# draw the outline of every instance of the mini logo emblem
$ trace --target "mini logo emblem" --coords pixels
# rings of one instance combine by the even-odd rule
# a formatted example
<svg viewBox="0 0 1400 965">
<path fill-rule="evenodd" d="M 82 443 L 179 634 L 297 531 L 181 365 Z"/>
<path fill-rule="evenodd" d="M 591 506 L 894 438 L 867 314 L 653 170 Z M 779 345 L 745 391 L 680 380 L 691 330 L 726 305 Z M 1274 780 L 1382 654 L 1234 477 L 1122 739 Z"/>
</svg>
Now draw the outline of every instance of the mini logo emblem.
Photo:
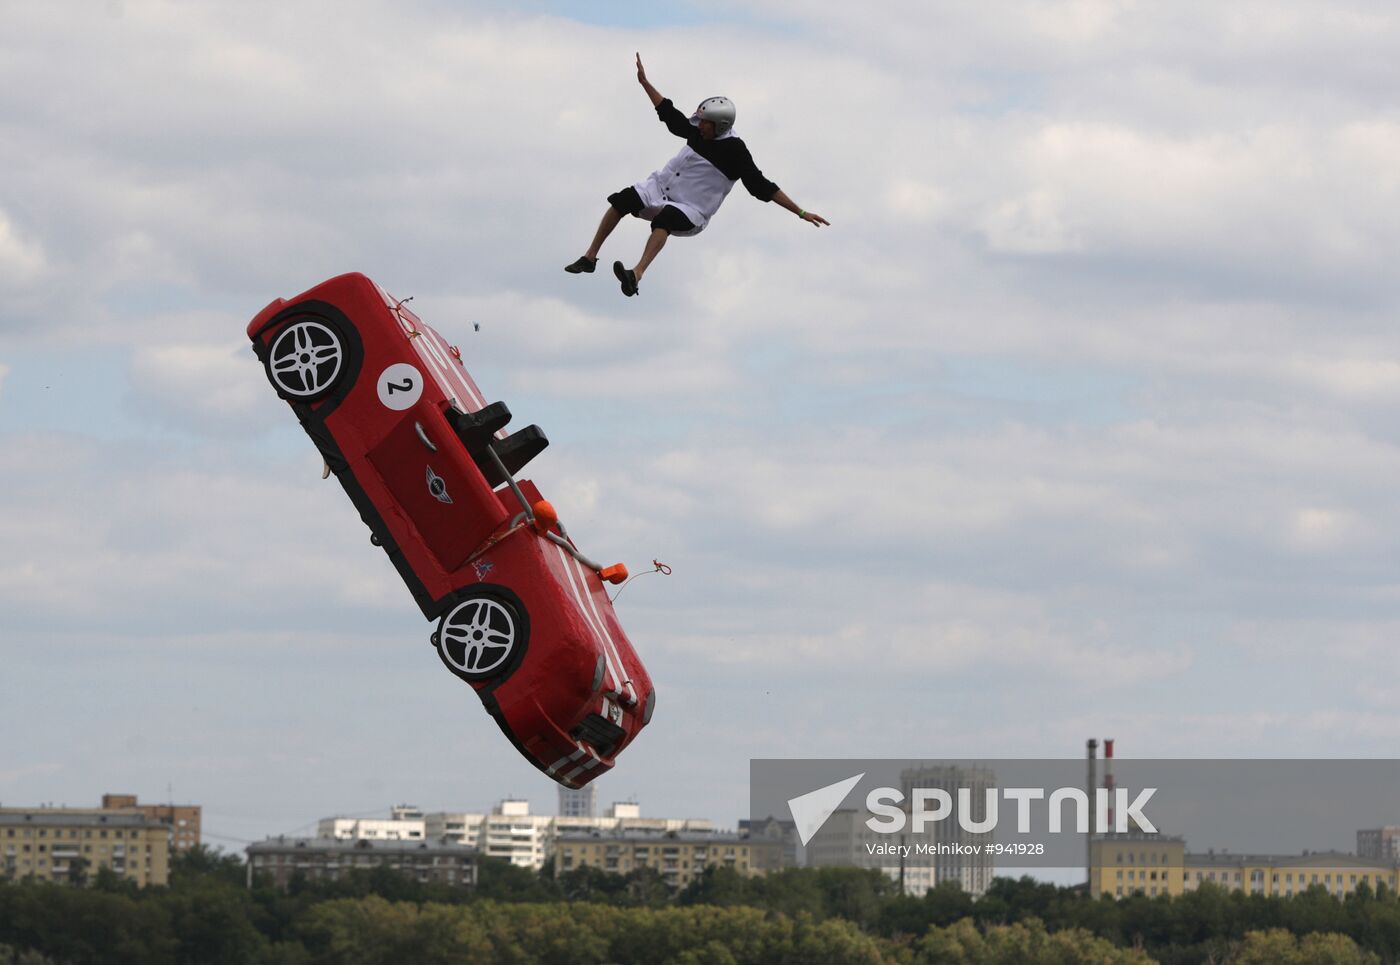
<svg viewBox="0 0 1400 965">
<path fill-rule="evenodd" d="M 445 480 L 439 476 L 428 465 L 426 473 L 426 478 L 429 491 L 437 500 L 445 504 L 452 504 L 453 501 L 447 492 Z"/>
<path fill-rule="evenodd" d="M 478 580 L 483 580 L 494 568 L 495 564 L 491 561 L 482 559 L 472 563 Z"/>
</svg>

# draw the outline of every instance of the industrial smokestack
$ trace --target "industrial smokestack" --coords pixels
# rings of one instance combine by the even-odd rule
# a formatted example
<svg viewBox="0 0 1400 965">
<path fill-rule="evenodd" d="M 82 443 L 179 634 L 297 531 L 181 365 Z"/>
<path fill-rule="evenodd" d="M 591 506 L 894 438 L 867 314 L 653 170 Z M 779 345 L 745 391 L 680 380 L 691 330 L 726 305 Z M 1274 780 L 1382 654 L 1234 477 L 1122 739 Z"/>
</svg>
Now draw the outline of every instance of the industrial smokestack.
<svg viewBox="0 0 1400 965">
<path fill-rule="evenodd" d="M 1103 785 L 1107 792 L 1109 802 L 1108 817 L 1108 824 L 1110 829 L 1115 828 L 1113 803 L 1115 799 L 1115 778 L 1113 773 L 1114 739 L 1104 739 L 1104 770 Z"/>
<path fill-rule="evenodd" d="M 1097 739 L 1089 738 L 1086 743 L 1087 769 L 1087 784 L 1086 789 L 1089 801 L 1090 814 L 1094 814 L 1094 806 L 1097 784 L 1096 764 L 1098 743 Z M 1086 877 L 1088 892 L 1092 894 L 1093 883 L 1092 874 L 1093 824 L 1091 816 L 1090 830 L 1086 838 Z"/>
</svg>

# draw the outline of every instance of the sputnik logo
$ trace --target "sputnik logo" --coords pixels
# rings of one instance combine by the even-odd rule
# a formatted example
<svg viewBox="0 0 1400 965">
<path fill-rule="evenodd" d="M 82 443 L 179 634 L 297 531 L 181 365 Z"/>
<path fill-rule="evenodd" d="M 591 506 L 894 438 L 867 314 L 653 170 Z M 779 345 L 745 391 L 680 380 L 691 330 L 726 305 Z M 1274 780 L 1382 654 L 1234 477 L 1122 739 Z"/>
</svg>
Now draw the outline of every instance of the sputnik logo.
<svg viewBox="0 0 1400 965">
<path fill-rule="evenodd" d="M 864 776 L 863 772 L 854 776 L 796 797 L 787 802 L 802 844 L 806 845 L 828 819 L 841 805 L 850 792 Z"/>
</svg>

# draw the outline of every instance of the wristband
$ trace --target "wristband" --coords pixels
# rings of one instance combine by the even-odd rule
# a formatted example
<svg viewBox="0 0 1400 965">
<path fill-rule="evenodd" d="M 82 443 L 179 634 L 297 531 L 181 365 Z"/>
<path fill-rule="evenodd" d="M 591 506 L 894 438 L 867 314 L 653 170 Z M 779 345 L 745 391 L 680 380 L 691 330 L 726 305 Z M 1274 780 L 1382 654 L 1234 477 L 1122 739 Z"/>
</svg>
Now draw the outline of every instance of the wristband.
<svg viewBox="0 0 1400 965">
<path fill-rule="evenodd" d="M 799 218 L 805 220 L 805 210 L 799 210 L 798 215 Z"/>
</svg>

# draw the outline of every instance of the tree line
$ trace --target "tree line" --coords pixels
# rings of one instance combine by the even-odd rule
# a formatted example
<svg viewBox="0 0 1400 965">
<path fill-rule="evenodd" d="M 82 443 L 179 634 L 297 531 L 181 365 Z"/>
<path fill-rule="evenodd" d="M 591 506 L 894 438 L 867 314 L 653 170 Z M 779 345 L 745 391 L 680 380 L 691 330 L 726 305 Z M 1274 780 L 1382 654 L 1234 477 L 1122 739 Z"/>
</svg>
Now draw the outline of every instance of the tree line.
<svg viewBox="0 0 1400 965">
<path fill-rule="evenodd" d="M 305 965 L 324 963 L 584 963 L 714 965 L 795 965 L 806 962 L 981 965 L 1033 962 L 1073 965 L 1328 963 L 1381 965 L 1400 961 L 1400 903 L 1392 892 L 1363 888 L 1340 902 L 1321 888 L 1290 898 L 1249 895 L 1208 886 L 1178 898 L 1138 896 L 1117 900 L 1027 879 L 1000 879 L 977 901 L 949 883 L 918 897 L 903 895 L 893 881 L 876 871 L 845 868 L 793 869 L 747 879 L 728 869 L 710 868 L 677 893 L 652 868 L 621 875 L 586 866 L 555 876 L 483 857 L 475 889 L 423 883 L 390 869 L 362 869 L 334 882 L 295 878 L 285 892 L 261 878 L 249 889 L 240 857 L 200 848 L 175 857 L 169 886 L 140 889 L 102 868 L 86 887 L 28 881 L 0 885 L 0 965 L 85 965 L 89 963 L 262 963 Z"/>
</svg>

